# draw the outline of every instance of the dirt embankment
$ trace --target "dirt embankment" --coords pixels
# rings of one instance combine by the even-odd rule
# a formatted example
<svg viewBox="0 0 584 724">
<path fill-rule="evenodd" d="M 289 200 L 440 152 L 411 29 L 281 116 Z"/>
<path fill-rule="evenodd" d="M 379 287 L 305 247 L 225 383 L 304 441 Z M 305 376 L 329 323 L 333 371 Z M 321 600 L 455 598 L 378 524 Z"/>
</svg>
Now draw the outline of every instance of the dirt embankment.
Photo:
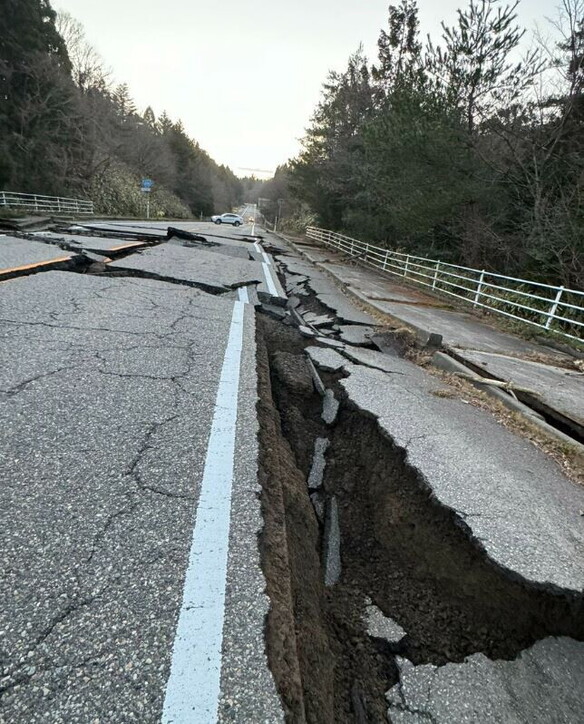
<svg viewBox="0 0 584 724">
<path fill-rule="evenodd" d="M 267 623 L 267 651 L 289 723 L 388 722 L 385 692 L 399 680 L 395 655 L 405 656 L 417 664 L 456 661 L 479 651 L 492 658 L 514 658 L 520 651 L 547 635 L 567 635 L 584 641 L 584 605 L 582 597 L 570 597 L 550 587 L 531 586 L 491 562 L 462 519 L 434 499 L 427 484 L 407 462 L 405 454 L 379 427 L 376 420 L 356 409 L 343 396 L 337 383 L 340 373 L 321 375 L 325 385 L 334 390 L 341 403 L 336 422 L 327 426 L 321 416 L 323 400 L 316 390 L 303 349 L 309 342 L 294 328 L 260 313 L 258 317 L 259 391 L 262 502 L 265 521 L 261 548 L 271 607 Z M 328 439 L 324 476 L 316 497 L 325 505 L 334 498 L 339 515 L 342 572 L 337 583 L 325 587 L 324 565 L 326 534 L 322 510 L 313 504 L 315 494 L 307 485 L 317 439 Z M 406 636 L 395 642 L 369 636 L 365 614 L 371 601 L 406 630 Z"/>
</svg>

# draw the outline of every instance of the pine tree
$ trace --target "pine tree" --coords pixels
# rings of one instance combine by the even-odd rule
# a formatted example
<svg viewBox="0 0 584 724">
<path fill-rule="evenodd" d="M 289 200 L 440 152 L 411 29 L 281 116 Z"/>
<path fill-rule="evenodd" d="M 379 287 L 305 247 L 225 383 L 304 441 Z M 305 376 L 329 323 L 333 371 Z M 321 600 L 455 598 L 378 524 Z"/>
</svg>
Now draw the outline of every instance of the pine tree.
<svg viewBox="0 0 584 724">
<path fill-rule="evenodd" d="M 150 105 L 145 110 L 143 116 L 144 121 L 151 130 L 157 132 L 157 126 L 156 117 L 154 112 Z"/>
<path fill-rule="evenodd" d="M 374 108 L 373 91 L 367 60 L 360 50 L 349 58 L 347 68 L 343 73 L 331 72 L 323 88 L 323 97 L 314 114 L 311 125 L 303 141 L 304 148 L 300 155 L 291 163 L 290 181 L 298 197 L 310 205 L 327 228 L 337 229 L 342 225 L 344 209 L 353 201 L 355 193 L 354 170 L 359 163 L 362 150 L 361 128 L 372 113 Z"/>
<path fill-rule="evenodd" d="M 401 84 L 411 82 L 415 76 L 421 73 L 422 62 L 421 55 L 422 46 L 419 40 L 419 30 L 418 9 L 416 0 L 403 0 L 399 6 L 389 5 L 388 31 L 381 30 L 378 42 L 378 65 L 372 67 L 372 77 L 383 94 L 391 91 Z"/>
<path fill-rule="evenodd" d="M 0 62 L 12 67 L 16 67 L 24 61 L 37 53 L 49 55 L 56 59 L 62 68 L 70 71 L 70 65 L 65 44 L 55 27 L 56 15 L 48 0 L 3 0 L 3 6 L 0 15 Z"/>
</svg>

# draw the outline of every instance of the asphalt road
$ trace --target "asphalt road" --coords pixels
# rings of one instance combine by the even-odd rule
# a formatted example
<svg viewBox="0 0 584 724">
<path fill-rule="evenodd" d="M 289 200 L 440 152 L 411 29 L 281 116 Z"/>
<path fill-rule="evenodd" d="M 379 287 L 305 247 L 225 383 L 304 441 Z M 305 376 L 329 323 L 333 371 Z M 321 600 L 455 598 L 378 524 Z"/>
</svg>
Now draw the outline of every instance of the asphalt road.
<svg viewBox="0 0 584 724">
<path fill-rule="evenodd" d="M 439 394 L 446 387 L 410 363 L 397 359 L 390 374 L 362 365 L 346 366 L 351 375 L 341 383 L 355 405 L 375 418 L 396 444 L 407 451 L 407 461 L 424 477 L 435 497 L 459 516 L 493 561 L 527 580 L 579 592 L 584 589 L 584 519 L 581 514 L 584 504 L 584 490 L 567 480 L 557 465 L 534 447 L 530 442 L 502 427 L 494 418 L 460 399 Z"/>
<path fill-rule="evenodd" d="M 435 724 L 482 724 L 486 722 L 499 722 L 507 724 L 548 724 L 552 722 L 575 724 L 581 721 L 582 695 L 584 688 L 584 644 L 567 638 L 548 638 L 537 643 L 513 661 L 492 661 L 481 654 L 473 655 L 460 664 L 451 663 L 441 667 L 430 665 L 416 667 L 405 661 L 400 661 L 401 684 L 388 691 L 389 716 L 394 724 L 424 724 L 429 721 Z"/>
<path fill-rule="evenodd" d="M 3 462 L 0 495 L 0 548 L 2 552 L 0 722 L 143 722 L 282 721 L 281 709 L 264 652 L 263 627 L 267 606 L 256 541 L 261 525 L 257 488 L 255 325 L 253 309 L 239 288 L 216 295 L 179 283 L 124 276 L 118 278 L 50 271 L 8 281 L 0 286 L 0 458 Z M 264 262 L 216 255 L 218 277 L 206 281 L 219 289 L 226 277 L 235 282 L 243 265 L 254 264 L 262 271 Z M 179 252 L 197 256 L 202 250 L 166 244 L 156 250 L 168 255 L 170 276 Z"/>
<path fill-rule="evenodd" d="M 342 256 L 333 250 L 303 244 L 302 249 L 307 258 L 319 264 L 318 274 L 324 270 L 337 279 L 356 298 L 395 320 L 411 326 L 426 334 L 434 333 L 442 336 L 444 344 L 454 350 L 456 354 L 499 379 L 530 390 L 539 397 L 544 405 L 558 412 L 577 427 L 582 426 L 584 417 L 584 397 L 582 393 L 582 372 L 573 368 L 568 372 L 564 367 L 571 357 L 551 347 L 529 341 L 488 324 L 488 316 L 484 318 L 452 308 L 449 299 L 442 296 L 434 296 L 415 286 L 409 286 L 391 276 L 374 269 L 344 263 Z"/>
<path fill-rule="evenodd" d="M 287 270 L 286 287 L 301 302 L 296 308 L 307 322 L 316 301 L 337 323 L 320 332 L 330 336 L 318 339 L 329 348 L 307 347 L 305 351 L 320 372 L 342 371 L 340 403 L 367 420 L 375 420 L 381 438 L 388 440 L 416 478 L 423 498 L 447 508 L 455 521 L 454 525 L 502 578 L 535 589 L 580 600 L 584 589 L 583 557 L 584 553 L 584 489 L 570 482 L 557 464 L 525 438 L 503 427 L 486 411 L 472 405 L 465 395 L 406 359 L 359 346 L 370 345 L 366 337 L 371 319 L 355 319 L 348 337 L 341 322 L 349 316 L 352 306 L 322 271 L 301 257 L 296 249 L 283 245 L 281 254 L 275 256 Z M 399 682 L 386 693 L 389 718 L 399 724 L 468 722 L 474 724 L 486 722 L 579 722 L 583 706 L 584 644 L 565 637 L 548 637 L 521 652 L 513 661 L 495 661 L 480 653 L 444 666 L 418 665 L 398 656 Z M 393 497 L 371 526 L 378 541 L 398 534 L 383 527 L 383 515 L 392 523 L 408 516 Z M 337 275 L 346 283 L 350 279 L 378 297 L 383 296 L 383 289 L 359 278 L 360 270 L 344 264 Z M 343 559 L 345 514 L 341 502 L 341 563 Z M 357 457 L 357 468 L 366 486 L 366 468 Z M 327 251 L 310 249 L 310 256 L 325 259 Z M 461 591 L 467 580 L 461 570 Z M 528 613 L 517 610 L 518 618 Z M 352 333 L 362 330 L 361 338 Z M 354 549 L 346 557 L 354 558 Z"/>
<path fill-rule="evenodd" d="M 0 557 L 0 722 L 209 724 L 220 722 L 281 722 L 284 716 L 265 654 L 264 627 L 268 606 L 256 539 L 262 526 L 257 484 L 257 393 L 254 294 L 283 295 L 274 262 L 250 236 L 253 228 L 186 222 L 172 225 L 205 236 L 211 244 L 176 239 L 150 248 L 130 247 L 100 275 L 75 271 L 41 271 L 0 283 Z M 442 505 L 451 509 L 469 535 L 506 575 L 537 585 L 580 595 L 584 585 L 581 562 L 584 551 L 583 495 L 530 443 L 502 428 L 488 415 L 443 392 L 443 385 L 409 362 L 358 346 L 376 320 L 351 304 L 322 271 L 284 250 L 289 294 L 311 294 L 321 308 L 310 319 L 331 315 L 339 323 L 335 351 L 311 348 L 307 352 L 321 370 L 342 369 L 347 376 L 339 381 L 354 409 L 376 420 Z M 580 710 L 584 656 L 581 643 L 563 638 L 542 640 L 511 662 L 493 662 L 480 655 L 439 668 L 398 661 L 402 682 L 386 696 L 393 721 L 576 721 Z M 70 238 L 72 249 L 106 252 L 133 242 L 118 235 L 129 231 L 151 237 L 166 231 L 166 222 L 103 222 L 92 224 L 112 238 L 100 245 L 81 226 Z M 19 264 L 50 261 L 61 252 L 53 237 L 9 247 Z"/>
<path fill-rule="evenodd" d="M 23 272 L 33 267 L 49 266 L 69 261 L 73 255 L 54 246 L 50 246 L 36 241 L 20 239 L 0 234 L 0 278 L 19 272 Z"/>
</svg>

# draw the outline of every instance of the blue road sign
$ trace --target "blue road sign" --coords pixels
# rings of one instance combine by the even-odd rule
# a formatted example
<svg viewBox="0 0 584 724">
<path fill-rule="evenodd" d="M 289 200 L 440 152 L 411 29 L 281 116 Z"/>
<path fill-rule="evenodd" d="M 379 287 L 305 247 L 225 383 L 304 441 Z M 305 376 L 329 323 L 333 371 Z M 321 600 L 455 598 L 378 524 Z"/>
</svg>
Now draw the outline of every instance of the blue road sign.
<svg viewBox="0 0 584 724">
<path fill-rule="evenodd" d="M 150 191 L 154 184 L 153 180 L 146 178 L 142 180 L 141 184 L 142 190 L 146 190 Z"/>
</svg>

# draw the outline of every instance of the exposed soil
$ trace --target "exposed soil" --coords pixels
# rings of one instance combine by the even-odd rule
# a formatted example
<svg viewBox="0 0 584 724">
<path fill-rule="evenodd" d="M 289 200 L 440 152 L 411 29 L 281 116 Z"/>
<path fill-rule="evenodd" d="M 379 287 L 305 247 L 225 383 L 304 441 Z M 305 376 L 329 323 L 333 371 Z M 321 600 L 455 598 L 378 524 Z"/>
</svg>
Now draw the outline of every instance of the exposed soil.
<svg viewBox="0 0 584 724">
<path fill-rule="evenodd" d="M 315 341 L 303 338 L 295 329 L 264 315 L 258 314 L 259 396 L 262 501 L 265 523 L 261 547 L 271 609 L 267 623 L 268 656 L 289 722 L 388 722 L 385 692 L 399 680 L 394 656 L 399 653 L 417 664 L 454 662 L 479 651 L 493 658 L 514 658 L 522 650 L 547 635 L 567 635 L 584 641 L 584 604 L 581 596 L 571 597 L 551 587 L 530 585 L 493 564 L 462 519 L 435 501 L 425 481 L 407 464 L 404 450 L 396 447 L 373 419 L 342 399 L 338 419 L 330 429 L 321 420 L 322 399 L 316 392 L 304 354 L 305 347 Z M 322 561 L 323 527 L 311 504 L 307 483 L 316 437 L 330 439 L 322 493 L 338 500 L 341 532 L 342 578 L 336 585 L 325 587 Z M 364 619 L 368 597 L 408 632 L 398 645 L 368 636 Z M 322 374 L 323 382 L 341 397 L 337 375 Z"/>
<path fill-rule="evenodd" d="M 367 593 L 380 608 L 409 632 L 401 652 L 416 663 L 459 661 L 478 650 L 493 658 L 513 658 L 522 650 L 545 636 L 565 634 L 584 641 L 584 601 L 582 596 L 567 596 L 549 587 L 530 585 L 493 564 L 461 519 L 434 499 L 425 481 L 405 461 L 405 452 L 384 435 L 376 421 L 345 403 L 342 407 L 328 459 L 325 487 L 339 499 L 343 547 L 343 579 Z"/>
<path fill-rule="evenodd" d="M 382 654 L 366 632 L 362 617 L 366 598 L 357 588 L 343 585 L 328 589 L 324 586 L 321 565 L 322 531 L 309 498 L 306 480 L 314 434 L 321 430 L 321 424 L 314 418 L 321 405 L 302 355 L 302 350 L 306 343 L 297 332 L 259 314 L 258 319 L 260 449 L 260 478 L 265 526 L 260 543 L 271 608 L 267 622 L 267 646 L 270 663 L 285 709 L 286 721 L 329 724 L 361 721 L 386 722 L 384 693 L 397 679 L 393 670 L 393 682 L 387 677 L 392 661 Z M 282 431 L 285 427 L 294 441 L 294 451 Z M 306 414 L 297 404 L 310 408 Z"/>
</svg>

